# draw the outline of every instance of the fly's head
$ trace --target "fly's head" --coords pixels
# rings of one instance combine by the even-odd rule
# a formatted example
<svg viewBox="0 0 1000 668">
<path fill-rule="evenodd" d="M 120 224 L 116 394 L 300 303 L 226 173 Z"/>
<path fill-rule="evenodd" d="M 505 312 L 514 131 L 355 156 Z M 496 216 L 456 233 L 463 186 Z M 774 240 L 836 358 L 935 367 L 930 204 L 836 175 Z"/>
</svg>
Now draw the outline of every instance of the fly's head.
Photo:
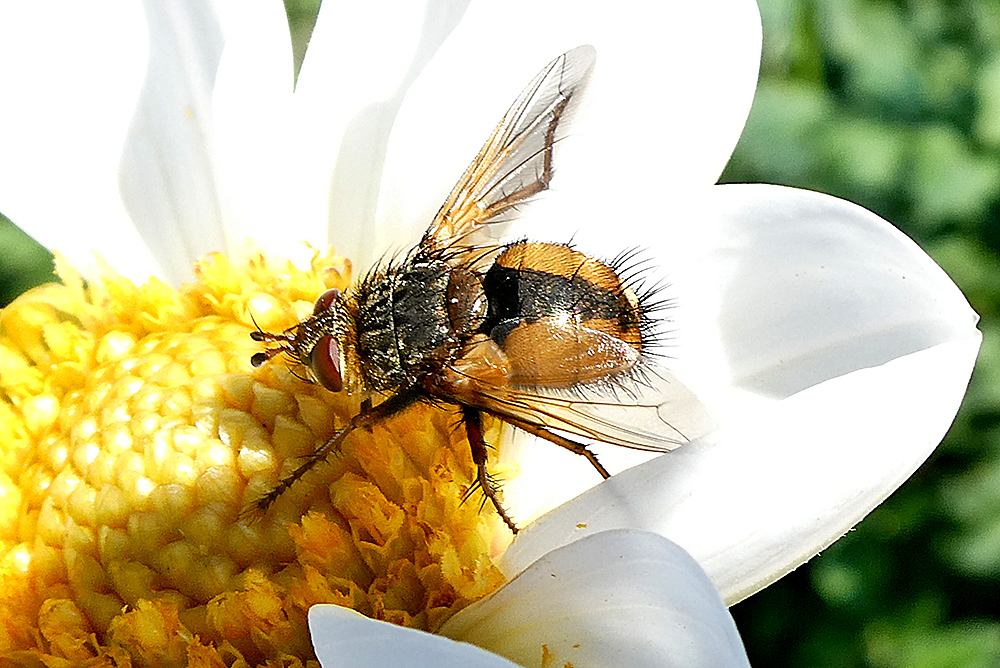
<svg viewBox="0 0 1000 668">
<path fill-rule="evenodd" d="M 251 356 L 251 366 L 259 367 L 280 353 L 287 353 L 295 361 L 308 368 L 313 380 L 332 392 L 340 392 L 356 378 L 347 353 L 354 347 L 350 344 L 351 318 L 340 290 L 330 288 L 316 300 L 312 315 L 281 333 L 258 331 L 251 332 L 251 338 L 256 341 L 275 344 Z"/>
</svg>

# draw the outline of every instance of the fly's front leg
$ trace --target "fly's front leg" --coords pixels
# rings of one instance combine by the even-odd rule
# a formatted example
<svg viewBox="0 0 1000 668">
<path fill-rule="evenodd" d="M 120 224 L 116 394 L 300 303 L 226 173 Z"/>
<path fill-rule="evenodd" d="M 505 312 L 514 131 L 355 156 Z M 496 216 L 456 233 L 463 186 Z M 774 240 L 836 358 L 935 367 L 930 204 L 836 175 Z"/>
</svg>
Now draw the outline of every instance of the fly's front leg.
<svg viewBox="0 0 1000 668">
<path fill-rule="evenodd" d="M 492 503 L 498 514 L 512 532 L 517 535 L 518 530 L 515 524 L 507 513 L 500 500 L 500 490 L 498 485 L 487 472 L 487 445 L 483 436 L 481 411 L 470 407 L 462 406 L 462 418 L 470 445 L 472 458 L 477 468 L 477 482 L 486 496 Z"/>
<path fill-rule="evenodd" d="M 304 462 L 290 474 L 281 480 L 270 492 L 253 504 L 252 508 L 261 513 L 265 512 L 278 498 L 317 464 L 325 459 L 332 452 L 336 451 L 350 433 L 359 428 L 369 429 L 377 423 L 402 411 L 417 401 L 420 395 L 411 391 L 404 391 L 396 394 L 374 407 L 368 399 L 362 403 L 361 411 L 329 438 L 326 442 L 307 457 Z"/>
</svg>

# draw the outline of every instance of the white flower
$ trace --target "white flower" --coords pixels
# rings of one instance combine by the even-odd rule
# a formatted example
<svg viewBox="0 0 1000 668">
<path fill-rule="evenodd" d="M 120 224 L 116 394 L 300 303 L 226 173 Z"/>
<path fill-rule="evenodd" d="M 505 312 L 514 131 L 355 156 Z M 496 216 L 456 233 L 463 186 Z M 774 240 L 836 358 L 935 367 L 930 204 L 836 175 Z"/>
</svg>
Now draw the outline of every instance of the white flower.
<svg viewBox="0 0 1000 668">
<path fill-rule="evenodd" d="M 188 277 L 192 260 L 210 250 L 237 252 L 248 235 L 271 253 L 300 253 L 300 242 L 330 243 L 363 266 L 385 252 L 410 246 L 507 105 L 533 74 L 554 56 L 583 42 L 595 45 L 599 58 L 586 104 L 560 149 L 554 193 L 532 206 L 517 231 L 542 240 L 568 240 L 605 257 L 635 245 L 649 250 L 675 296 L 670 368 L 702 398 L 721 427 L 713 434 L 613 477 L 527 526 L 503 558 L 511 582 L 494 596 L 458 614 L 444 631 L 533 666 L 542 661 L 542 644 L 559 665 L 741 665 L 747 662 L 733 625 L 711 584 L 732 604 L 798 566 L 849 529 L 911 474 L 943 437 L 961 401 L 980 344 L 975 315 L 953 283 L 919 248 L 880 218 L 852 204 L 820 194 L 766 185 L 714 186 L 750 110 L 759 56 L 761 29 L 751 0 L 715 0 L 700 3 L 516 2 L 325 2 L 294 93 L 290 50 L 281 2 L 199 4 L 193 1 L 145 7 L 65 3 L 4 7 L 0 19 L 0 88 L 6 97 L 0 129 L 0 210 L 42 242 L 86 268 L 95 249 L 117 270 L 137 280 L 154 274 L 176 283 Z M 396 665 L 509 665 L 505 660 L 470 647 L 338 612 L 314 610 L 312 622 L 319 655 L 367 666 L 393 656 Z M 544 443 L 519 449 L 524 475 L 506 488 L 522 517 L 567 500 L 597 481 L 588 465 Z M 553 490 L 552 498 L 527 500 L 527 491 Z"/>
</svg>

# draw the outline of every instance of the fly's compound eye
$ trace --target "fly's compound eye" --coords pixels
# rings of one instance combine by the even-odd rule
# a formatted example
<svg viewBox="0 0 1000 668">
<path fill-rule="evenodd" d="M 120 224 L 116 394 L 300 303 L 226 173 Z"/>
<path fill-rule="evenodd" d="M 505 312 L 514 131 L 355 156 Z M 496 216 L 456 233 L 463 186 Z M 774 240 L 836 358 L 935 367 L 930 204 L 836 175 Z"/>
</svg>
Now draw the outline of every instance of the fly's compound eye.
<svg viewBox="0 0 1000 668">
<path fill-rule="evenodd" d="M 314 304 L 313 314 L 316 315 L 330 308 L 330 307 L 335 301 L 339 299 L 341 292 L 339 289 L 334 288 L 328 290 L 321 294 Z"/>
<path fill-rule="evenodd" d="M 313 375 L 324 387 L 333 392 L 340 392 L 343 388 L 343 382 L 340 365 L 340 354 L 339 347 L 334 336 L 328 334 L 321 337 L 311 351 L 309 357 L 309 362 Z"/>
</svg>

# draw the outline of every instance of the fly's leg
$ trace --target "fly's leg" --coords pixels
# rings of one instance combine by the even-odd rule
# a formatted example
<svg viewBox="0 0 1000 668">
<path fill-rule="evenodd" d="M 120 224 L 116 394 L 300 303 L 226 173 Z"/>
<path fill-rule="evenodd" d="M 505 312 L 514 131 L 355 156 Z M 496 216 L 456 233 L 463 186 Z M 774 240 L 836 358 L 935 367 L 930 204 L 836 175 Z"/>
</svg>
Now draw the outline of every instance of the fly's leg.
<svg viewBox="0 0 1000 668">
<path fill-rule="evenodd" d="M 362 410 L 328 439 L 325 443 L 308 456 L 303 463 L 290 474 L 284 478 L 268 493 L 253 504 L 252 508 L 259 513 L 264 513 L 286 491 L 314 467 L 318 463 L 326 459 L 330 453 L 336 451 L 350 433 L 359 428 L 370 429 L 373 425 L 402 411 L 417 401 L 420 396 L 413 392 L 399 392 L 374 407 L 366 400 L 362 405 Z"/>
<path fill-rule="evenodd" d="M 474 408 L 462 406 L 462 417 L 470 445 L 472 458 L 477 468 L 477 484 L 492 503 L 498 514 L 514 535 L 518 532 L 517 527 L 505 510 L 501 502 L 499 486 L 487 472 L 487 446 L 483 436 L 482 425 L 482 413 Z"/>
<path fill-rule="evenodd" d="M 510 424 L 531 434 L 544 439 L 568 450 L 587 459 L 605 480 L 611 476 L 599 461 L 594 453 L 586 446 L 561 436 L 550 431 L 541 426 L 526 422 L 504 415 L 501 419 Z"/>
</svg>

